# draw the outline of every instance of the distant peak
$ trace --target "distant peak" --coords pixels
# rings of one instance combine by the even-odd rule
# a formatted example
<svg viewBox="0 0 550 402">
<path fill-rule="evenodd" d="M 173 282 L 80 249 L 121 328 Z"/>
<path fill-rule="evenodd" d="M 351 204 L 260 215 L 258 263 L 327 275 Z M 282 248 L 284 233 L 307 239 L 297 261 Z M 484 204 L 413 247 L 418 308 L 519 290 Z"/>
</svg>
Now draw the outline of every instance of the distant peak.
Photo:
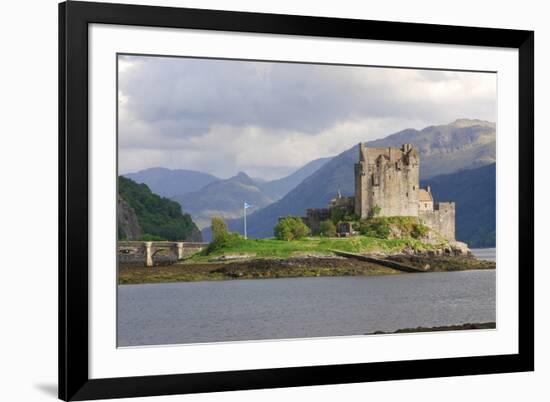
<svg viewBox="0 0 550 402">
<path fill-rule="evenodd" d="M 450 125 L 457 127 L 469 127 L 478 125 L 485 126 L 492 126 L 495 124 L 493 123 L 488 121 L 477 119 L 458 118 Z"/>
<path fill-rule="evenodd" d="M 256 184 L 253 179 L 248 176 L 245 172 L 240 171 L 239 173 L 228 180 L 234 180 L 244 184 L 247 184 L 256 185 Z"/>
<path fill-rule="evenodd" d="M 243 178 L 250 179 L 250 178 L 245 172 L 241 171 L 234 177 L 239 178 Z"/>
</svg>

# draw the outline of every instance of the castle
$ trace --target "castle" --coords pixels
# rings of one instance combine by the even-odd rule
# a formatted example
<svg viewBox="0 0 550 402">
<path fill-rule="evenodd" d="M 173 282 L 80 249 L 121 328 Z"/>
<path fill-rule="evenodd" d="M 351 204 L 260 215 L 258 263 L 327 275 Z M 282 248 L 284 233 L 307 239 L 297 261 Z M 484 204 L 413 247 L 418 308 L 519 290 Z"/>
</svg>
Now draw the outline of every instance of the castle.
<svg viewBox="0 0 550 402">
<path fill-rule="evenodd" d="M 320 222 L 331 218 L 335 209 L 339 209 L 344 215 L 354 215 L 361 219 L 377 216 L 408 216 L 417 217 L 421 223 L 435 230 L 449 240 L 455 240 L 455 202 L 434 202 L 430 187 L 420 188 L 419 183 L 419 173 L 420 157 L 418 151 L 410 144 L 405 144 L 400 147 L 383 147 L 368 148 L 361 142 L 358 147 L 359 153 L 359 160 L 355 165 L 355 195 L 351 197 L 343 197 L 339 193 L 337 198 L 333 199 L 327 208 L 308 209 L 304 221 L 314 233 L 319 229 Z M 349 225 L 339 225 L 339 232 L 344 233 L 351 231 Z"/>
</svg>

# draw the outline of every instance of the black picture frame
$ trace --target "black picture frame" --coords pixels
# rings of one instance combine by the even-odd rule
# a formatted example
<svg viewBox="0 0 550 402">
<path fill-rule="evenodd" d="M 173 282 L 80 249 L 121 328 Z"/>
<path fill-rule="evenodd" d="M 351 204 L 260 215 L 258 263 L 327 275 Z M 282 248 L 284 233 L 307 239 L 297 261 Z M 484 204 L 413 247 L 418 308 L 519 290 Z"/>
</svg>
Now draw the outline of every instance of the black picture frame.
<svg viewBox="0 0 550 402">
<path fill-rule="evenodd" d="M 482 374 L 528 371 L 534 370 L 534 31 L 375 21 L 193 9 L 70 1 L 59 4 L 59 398 L 65 400 L 82 400 L 283 387 Z M 517 354 L 419 360 L 200 373 L 97 379 L 89 379 L 88 320 L 88 173 L 88 25 L 92 23 L 294 35 L 513 48 L 519 51 L 519 261 L 519 342 Z"/>
</svg>

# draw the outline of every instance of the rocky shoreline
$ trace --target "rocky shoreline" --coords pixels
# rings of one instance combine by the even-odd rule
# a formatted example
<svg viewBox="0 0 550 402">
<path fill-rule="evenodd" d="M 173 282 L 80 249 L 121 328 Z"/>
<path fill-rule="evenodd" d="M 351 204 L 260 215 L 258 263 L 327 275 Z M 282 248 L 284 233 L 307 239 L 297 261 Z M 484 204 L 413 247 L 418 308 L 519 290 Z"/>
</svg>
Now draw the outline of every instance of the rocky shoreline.
<svg viewBox="0 0 550 402">
<path fill-rule="evenodd" d="M 159 283 L 167 282 L 248 279 L 288 278 L 301 277 L 360 276 L 387 275 L 404 274 L 399 271 L 377 263 L 335 256 L 306 255 L 284 258 L 252 258 L 220 260 L 212 262 L 199 263 L 195 262 L 185 262 L 171 265 L 150 267 L 120 265 L 118 278 L 120 284 Z M 384 257 L 389 261 L 404 263 L 418 267 L 424 272 L 439 272 L 484 269 L 494 269 L 496 263 L 477 259 L 470 255 L 439 256 L 398 254 Z"/>
<path fill-rule="evenodd" d="M 470 254 L 466 255 L 430 255 L 426 254 L 412 255 L 406 255 L 399 254 L 395 255 L 391 255 L 386 257 L 387 260 L 409 264 L 424 270 L 427 272 L 443 272 L 460 271 L 476 269 L 496 269 L 496 263 L 492 261 L 483 260 L 476 258 Z"/>
<path fill-rule="evenodd" d="M 367 335 L 394 334 L 403 333 L 428 332 L 450 331 L 465 330 L 493 329 L 496 329 L 496 322 L 485 322 L 483 323 L 469 323 L 443 326 L 427 327 L 405 328 L 401 329 L 391 332 L 377 331 L 370 333 L 364 334 Z"/>
</svg>

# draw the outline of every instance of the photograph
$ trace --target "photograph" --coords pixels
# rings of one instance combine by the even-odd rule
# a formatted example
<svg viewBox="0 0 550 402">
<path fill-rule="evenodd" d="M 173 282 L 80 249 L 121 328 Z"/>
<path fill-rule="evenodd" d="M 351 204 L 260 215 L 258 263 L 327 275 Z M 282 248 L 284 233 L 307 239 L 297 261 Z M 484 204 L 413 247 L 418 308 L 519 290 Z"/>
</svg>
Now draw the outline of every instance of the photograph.
<svg viewBox="0 0 550 402">
<path fill-rule="evenodd" d="M 494 331 L 498 328 L 496 305 L 496 216 L 497 72 L 477 71 L 195 57 L 117 53 L 117 192 L 116 196 L 117 282 L 117 348 L 127 347 L 350 336 L 408 336 L 420 332 L 459 331 Z"/>
</svg>

